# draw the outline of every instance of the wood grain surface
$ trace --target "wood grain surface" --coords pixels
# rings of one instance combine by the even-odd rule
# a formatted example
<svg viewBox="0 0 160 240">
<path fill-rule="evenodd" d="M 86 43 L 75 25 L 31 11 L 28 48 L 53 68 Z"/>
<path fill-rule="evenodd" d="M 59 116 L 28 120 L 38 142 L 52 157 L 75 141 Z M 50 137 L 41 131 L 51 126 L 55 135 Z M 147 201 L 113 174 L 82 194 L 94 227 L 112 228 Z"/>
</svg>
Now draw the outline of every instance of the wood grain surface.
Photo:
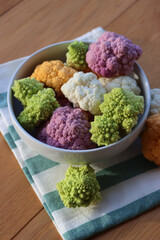
<svg viewBox="0 0 160 240">
<path fill-rule="evenodd" d="M 28 55 L 42 47 L 56 42 L 69 40 L 81 35 L 95 27 L 100 26 L 104 27 L 110 23 L 119 16 L 135 2 L 135 0 L 119 0 L 117 4 L 116 1 L 101 1 L 100 5 L 98 0 L 84 0 L 80 1 L 68 0 L 28 0 L 23 0 L 0 18 L 0 41 L 1 47 L 0 62 L 3 62 Z"/>
<path fill-rule="evenodd" d="M 40 0 L 0 0 L 0 63 L 8 61 L 28 55 L 42 47 L 57 42 L 72 39 L 81 35 L 95 27 L 100 26 L 107 30 L 113 31 L 125 35 L 133 41 L 141 46 L 143 50 L 143 54 L 139 62 L 148 76 L 151 87 L 160 87 L 160 41 L 160 1 L 158 0 L 95 0 Z M 0 239 L 5 240 L 11 239 L 22 240 L 41 240 L 45 239 L 50 240 L 60 240 L 61 238 L 46 212 L 39 201 L 23 173 L 2 135 L 0 135 L 0 187 L 1 191 L 0 204 Z M 160 207 L 158 207 L 136 218 L 91 238 L 89 239 L 100 240 L 108 239 L 113 240 L 160 240 Z"/>
</svg>

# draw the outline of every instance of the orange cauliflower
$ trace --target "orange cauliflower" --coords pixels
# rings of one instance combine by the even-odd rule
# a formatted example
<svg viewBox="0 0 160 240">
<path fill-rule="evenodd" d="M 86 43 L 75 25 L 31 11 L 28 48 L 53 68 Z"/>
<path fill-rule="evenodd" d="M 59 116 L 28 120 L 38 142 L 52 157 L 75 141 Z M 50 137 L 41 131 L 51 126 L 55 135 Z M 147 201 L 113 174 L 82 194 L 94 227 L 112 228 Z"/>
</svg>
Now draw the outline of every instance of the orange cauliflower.
<svg viewBox="0 0 160 240">
<path fill-rule="evenodd" d="M 142 133 L 141 139 L 142 147 L 142 152 L 145 157 L 149 160 L 154 162 L 158 165 L 160 165 L 160 114 L 156 115 L 151 115 L 146 122 L 145 128 L 143 132 Z"/>
<path fill-rule="evenodd" d="M 73 77 L 74 73 L 77 72 L 77 71 L 70 67 L 64 65 L 62 61 L 58 60 L 54 60 L 50 61 L 46 61 L 39 65 L 37 65 L 34 71 L 31 76 L 31 78 L 34 78 L 39 81 L 44 83 L 46 86 L 54 88 L 54 89 L 58 96 L 62 94 L 60 88 L 61 90 L 61 86 L 65 83 L 72 77 Z"/>
</svg>

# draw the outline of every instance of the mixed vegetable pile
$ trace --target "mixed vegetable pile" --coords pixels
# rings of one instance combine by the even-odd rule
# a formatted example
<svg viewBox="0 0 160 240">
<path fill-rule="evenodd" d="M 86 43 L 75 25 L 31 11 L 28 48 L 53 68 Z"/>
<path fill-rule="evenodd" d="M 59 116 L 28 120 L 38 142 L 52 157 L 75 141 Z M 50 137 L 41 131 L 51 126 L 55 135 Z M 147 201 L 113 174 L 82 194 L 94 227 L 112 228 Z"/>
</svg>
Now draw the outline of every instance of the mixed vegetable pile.
<svg viewBox="0 0 160 240">
<path fill-rule="evenodd" d="M 18 117 L 18 121 L 26 131 L 30 132 L 37 128 L 37 139 L 49 145 L 59 148 L 75 150 L 83 150 L 95 148 L 102 146 L 107 146 L 117 141 L 130 133 L 137 124 L 139 115 L 143 113 L 144 109 L 144 99 L 141 95 L 141 90 L 139 86 L 139 77 L 133 72 L 133 66 L 136 60 L 141 56 L 142 52 L 141 48 L 125 37 L 112 32 L 104 32 L 96 42 L 90 44 L 83 42 L 73 41 L 68 47 L 68 51 L 66 55 L 66 64 L 59 60 L 46 61 L 36 67 L 33 73 L 26 78 L 16 80 L 12 88 L 14 95 L 22 104 L 24 108 Z M 67 170 L 65 179 L 56 185 L 62 200 L 67 207 L 86 206 L 100 199 L 99 186 L 93 169 L 89 166 L 71 167 Z M 150 113 L 152 116 L 147 120 L 146 127 L 142 134 L 142 152 L 146 158 L 158 164 L 160 164 L 160 98 L 160 89 L 151 89 L 151 104 Z"/>
<path fill-rule="evenodd" d="M 18 121 L 27 131 L 31 131 L 39 126 L 36 137 L 41 141 L 52 146 L 60 148 L 76 150 L 82 150 L 94 148 L 102 146 L 107 146 L 117 141 L 132 131 L 133 127 L 136 126 L 139 114 L 143 114 L 144 104 L 144 100 L 137 80 L 138 76 L 133 73 L 133 66 L 135 61 L 139 58 L 142 53 L 141 48 L 133 43 L 125 37 L 112 32 L 104 32 L 96 42 L 90 44 L 82 42 L 75 41 L 69 44 L 66 56 L 66 64 L 59 60 L 46 61 L 36 67 L 33 73 L 26 78 L 15 81 L 13 88 L 14 95 L 23 105 L 24 109 L 18 117 Z"/>
</svg>

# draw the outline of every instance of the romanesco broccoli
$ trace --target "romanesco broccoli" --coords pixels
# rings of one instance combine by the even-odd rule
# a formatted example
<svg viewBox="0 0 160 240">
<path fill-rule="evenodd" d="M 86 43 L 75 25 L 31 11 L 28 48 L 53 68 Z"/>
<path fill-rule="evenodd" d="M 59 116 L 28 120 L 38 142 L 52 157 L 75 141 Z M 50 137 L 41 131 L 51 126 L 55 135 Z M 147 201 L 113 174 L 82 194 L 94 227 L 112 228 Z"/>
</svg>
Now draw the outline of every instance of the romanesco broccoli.
<svg viewBox="0 0 160 240">
<path fill-rule="evenodd" d="M 56 184 L 59 194 L 65 206 L 70 208 L 81 207 L 86 207 L 90 205 L 91 203 L 95 203 L 99 200 L 101 200 L 100 191 L 99 193 L 100 187 L 98 181 L 97 181 L 95 173 L 93 168 L 87 165 L 80 167 L 73 167 L 71 166 L 67 169 L 65 177 L 62 181 Z"/>
<path fill-rule="evenodd" d="M 27 99 L 31 98 L 34 93 L 35 95 L 38 91 L 43 89 L 44 84 L 42 83 L 41 83 L 34 78 L 30 78 L 29 77 L 25 78 L 14 81 L 14 85 L 12 87 L 13 92 L 14 90 L 14 95 L 20 102 L 21 100 L 22 105 L 25 106 L 27 105 Z"/>
<path fill-rule="evenodd" d="M 41 122 L 46 120 L 51 116 L 53 112 L 59 105 L 55 97 L 55 93 L 53 89 L 49 88 L 45 88 L 42 90 L 38 91 L 38 93 L 33 95 L 30 99 L 27 99 L 27 105 L 18 117 L 18 120 L 22 126 L 23 127 L 27 130 L 33 130 L 34 127 L 39 125 Z"/>
<path fill-rule="evenodd" d="M 131 132 L 132 128 L 137 124 L 138 115 L 143 113 L 144 107 L 144 100 L 143 96 L 137 96 L 132 92 L 131 91 L 120 88 L 115 88 L 109 93 L 104 95 L 104 102 L 100 105 L 100 109 L 102 113 L 106 115 L 106 117 L 111 118 L 117 123 L 125 130 L 127 134 Z"/>
<path fill-rule="evenodd" d="M 98 146 L 108 145 L 117 141 L 122 137 L 127 134 L 131 132 L 132 128 L 137 124 L 138 115 L 142 113 L 143 113 L 144 105 L 144 100 L 143 96 L 137 96 L 132 92 L 131 91 L 120 88 L 115 88 L 109 93 L 104 95 L 104 102 L 100 105 L 100 109 L 103 114 L 95 117 L 93 122 L 91 122 L 91 127 L 90 131 L 92 135 L 91 140 L 96 143 L 97 143 Z"/>
<path fill-rule="evenodd" d="M 102 116 L 95 116 L 94 120 L 95 121 L 91 122 L 91 127 L 90 131 L 92 135 L 91 139 L 92 141 L 97 143 L 98 146 L 106 145 L 106 146 L 111 144 L 119 140 L 120 138 L 119 132 L 118 129 L 119 127 L 117 123 L 111 118 L 107 118 L 106 115 L 103 114 Z"/>
<path fill-rule="evenodd" d="M 74 41 L 68 46 L 68 50 L 69 50 L 66 55 L 67 61 L 67 65 L 79 71 L 83 71 L 87 69 L 86 57 L 86 53 L 88 50 L 88 46 L 90 45 L 81 41 L 80 42 L 76 41 Z"/>
</svg>

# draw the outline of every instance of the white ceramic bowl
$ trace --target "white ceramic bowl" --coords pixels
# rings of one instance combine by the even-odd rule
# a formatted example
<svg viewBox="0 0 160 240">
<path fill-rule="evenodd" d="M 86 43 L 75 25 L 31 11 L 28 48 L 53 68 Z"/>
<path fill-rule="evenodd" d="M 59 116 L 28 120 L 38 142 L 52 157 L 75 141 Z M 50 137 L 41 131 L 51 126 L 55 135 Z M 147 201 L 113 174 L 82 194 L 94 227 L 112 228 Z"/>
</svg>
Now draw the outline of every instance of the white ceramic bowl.
<svg viewBox="0 0 160 240">
<path fill-rule="evenodd" d="M 139 84 L 141 88 L 145 101 L 145 106 L 143 115 L 140 116 L 137 126 L 133 129 L 131 133 L 126 136 L 118 141 L 110 145 L 94 149 L 86 150 L 70 150 L 62 149 L 50 146 L 43 143 L 38 140 L 25 131 L 19 123 L 16 118 L 22 110 L 21 104 L 14 97 L 11 88 L 15 80 L 30 76 L 36 66 L 46 60 L 60 60 L 65 61 L 65 55 L 67 51 L 67 47 L 72 41 L 67 41 L 65 42 L 57 43 L 46 47 L 36 52 L 27 58 L 20 66 L 16 71 L 12 77 L 8 91 L 8 105 L 11 118 L 13 124 L 20 137 L 22 138 L 24 142 L 34 149 L 38 153 L 47 158 L 57 162 L 73 164 L 77 165 L 93 163 L 101 161 L 106 161 L 112 158 L 121 153 L 129 147 L 137 137 L 140 133 L 144 125 L 149 111 L 150 105 L 150 89 L 149 84 L 147 78 L 145 74 L 139 65 L 135 62 L 134 69 L 135 73 L 139 76 L 140 80 Z"/>
</svg>

